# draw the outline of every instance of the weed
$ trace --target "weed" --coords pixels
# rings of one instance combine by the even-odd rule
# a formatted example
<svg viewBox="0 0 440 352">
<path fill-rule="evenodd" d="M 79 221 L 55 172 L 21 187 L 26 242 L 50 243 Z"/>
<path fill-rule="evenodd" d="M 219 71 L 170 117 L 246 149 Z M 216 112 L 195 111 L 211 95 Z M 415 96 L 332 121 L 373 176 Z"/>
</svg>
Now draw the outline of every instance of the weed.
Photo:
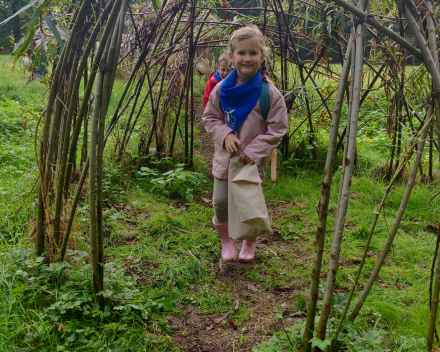
<svg viewBox="0 0 440 352">
<path fill-rule="evenodd" d="M 12 313 L 18 318 L 15 323 L 20 324 L 21 319 L 25 318 L 24 314 L 36 314 L 41 322 L 37 325 L 31 325 L 25 329 L 15 325 L 10 318 L 7 324 L 8 334 L 2 337 L 12 346 L 30 346 L 50 351 L 62 346 L 67 350 L 76 350 L 82 348 L 84 344 L 89 347 L 98 346 L 104 342 L 108 346 L 124 344 L 136 337 L 128 337 L 122 332 L 139 329 L 156 312 L 168 312 L 173 310 L 181 295 L 176 289 L 171 290 L 166 296 L 154 299 L 146 299 L 138 288 L 134 277 L 126 277 L 120 267 L 120 263 L 107 263 L 105 267 L 106 275 L 106 288 L 100 295 L 109 297 L 102 308 L 91 287 L 91 264 L 86 264 L 87 252 L 70 251 L 68 255 L 72 263 L 53 263 L 48 266 L 44 264 L 44 257 L 37 257 L 29 250 L 22 247 L 6 253 L 1 253 L 2 258 L 6 258 L 2 264 L 2 284 L 0 288 L 2 299 L 2 316 L 7 317 Z M 49 322 L 55 322 L 55 328 L 47 328 Z M 28 309 L 32 307 L 37 308 L 37 312 Z M 118 330 L 122 335 L 116 334 Z"/>
<path fill-rule="evenodd" d="M 263 342 L 259 346 L 254 348 L 252 352 L 270 352 L 293 351 L 299 351 L 301 342 L 303 338 L 303 335 L 305 326 L 305 322 L 301 322 L 290 327 L 286 328 L 284 331 L 276 332 L 272 338 L 268 341 Z"/>
<path fill-rule="evenodd" d="M 200 190 L 202 184 L 206 182 L 204 176 L 197 172 L 184 170 L 184 164 L 177 164 L 175 169 L 166 172 L 161 175 L 158 170 L 142 167 L 140 173 L 139 171 L 138 176 L 145 177 L 147 182 L 151 185 L 150 190 L 152 192 L 156 191 L 166 196 L 173 197 L 180 197 L 186 199 L 191 202 L 195 192 Z"/>
</svg>

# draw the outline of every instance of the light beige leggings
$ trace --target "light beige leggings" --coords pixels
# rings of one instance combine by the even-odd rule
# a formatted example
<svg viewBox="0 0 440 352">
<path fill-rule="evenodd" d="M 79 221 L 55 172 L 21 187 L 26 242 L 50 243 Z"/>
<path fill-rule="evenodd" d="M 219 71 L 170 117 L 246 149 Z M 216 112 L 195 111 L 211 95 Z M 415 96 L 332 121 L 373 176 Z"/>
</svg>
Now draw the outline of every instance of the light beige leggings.
<svg viewBox="0 0 440 352">
<path fill-rule="evenodd" d="M 227 221 L 228 221 L 228 180 L 222 180 L 214 177 L 213 205 L 216 221 L 219 225 Z"/>
</svg>

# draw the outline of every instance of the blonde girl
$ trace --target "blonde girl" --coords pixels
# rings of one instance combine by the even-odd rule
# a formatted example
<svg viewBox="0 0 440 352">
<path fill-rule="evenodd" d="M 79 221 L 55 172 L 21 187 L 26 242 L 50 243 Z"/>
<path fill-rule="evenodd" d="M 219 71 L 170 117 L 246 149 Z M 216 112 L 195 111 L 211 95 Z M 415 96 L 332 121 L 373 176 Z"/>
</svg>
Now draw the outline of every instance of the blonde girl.
<svg viewBox="0 0 440 352">
<path fill-rule="evenodd" d="M 228 53 L 224 53 L 220 55 L 218 62 L 218 66 L 217 70 L 210 75 L 205 89 L 204 98 L 204 107 L 205 109 L 208 102 L 210 94 L 216 85 L 220 82 L 227 77 L 231 70 L 231 66 Z"/>
<path fill-rule="evenodd" d="M 229 41 L 229 57 L 235 68 L 224 80 L 213 89 L 203 115 L 203 120 L 206 130 L 211 133 L 215 142 L 215 149 L 212 173 L 214 177 L 213 205 L 215 214 L 213 222 L 218 233 L 222 244 L 222 258 L 224 262 L 235 260 L 236 256 L 235 247 L 235 240 L 228 236 L 228 169 L 230 157 L 241 154 L 242 163 L 257 164 L 261 180 L 265 177 L 269 156 L 274 148 L 278 146 L 287 130 L 287 112 L 283 96 L 267 77 L 265 65 L 266 49 L 264 36 L 256 26 L 247 26 L 234 32 Z M 248 240 L 244 240 L 238 258 L 241 262 L 252 262 L 256 247 L 256 238 Z M 259 99 L 264 81 L 269 83 L 270 110 L 265 122 L 261 112 Z"/>
</svg>

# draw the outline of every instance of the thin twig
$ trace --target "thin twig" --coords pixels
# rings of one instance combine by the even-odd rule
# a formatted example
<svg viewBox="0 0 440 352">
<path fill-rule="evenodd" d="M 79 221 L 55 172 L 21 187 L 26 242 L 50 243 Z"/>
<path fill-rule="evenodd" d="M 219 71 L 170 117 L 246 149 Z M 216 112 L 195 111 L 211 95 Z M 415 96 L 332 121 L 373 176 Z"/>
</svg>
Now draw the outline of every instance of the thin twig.
<svg viewBox="0 0 440 352">
<path fill-rule="evenodd" d="M 140 255 L 137 256 L 132 258 L 132 259 L 125 263 L 120 266 L 112 271 L 110 274 L 110 275 L 112 274 L 123 267 L 134 261 L 134 260 L 139 258 L 140 257 L 142 256 Z"/>
</svg>

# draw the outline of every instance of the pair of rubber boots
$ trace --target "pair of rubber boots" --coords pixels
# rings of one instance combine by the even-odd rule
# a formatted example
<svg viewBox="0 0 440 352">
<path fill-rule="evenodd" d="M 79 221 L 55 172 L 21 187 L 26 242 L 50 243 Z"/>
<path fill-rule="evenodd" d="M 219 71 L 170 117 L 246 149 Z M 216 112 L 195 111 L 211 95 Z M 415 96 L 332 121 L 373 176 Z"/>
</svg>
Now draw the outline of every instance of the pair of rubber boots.
<svg viewBox="0 0 440 352">
<path fill-rule="evenodd" d="M 228 228 L 228 221 L 221 224 L 217 224 L 214 216 L 213 222 L 218 233 L 222 244 L 222 252 L 221 257 L 223 262 L 227 262 L 232 261 L 236 259 L 235 244 L 235 240 L 229 237 Z M 242 248 L 237 259 L 242 262 L 253 262 L 256 246 L 256 238 L 243 241 Z"/>
</svg>

